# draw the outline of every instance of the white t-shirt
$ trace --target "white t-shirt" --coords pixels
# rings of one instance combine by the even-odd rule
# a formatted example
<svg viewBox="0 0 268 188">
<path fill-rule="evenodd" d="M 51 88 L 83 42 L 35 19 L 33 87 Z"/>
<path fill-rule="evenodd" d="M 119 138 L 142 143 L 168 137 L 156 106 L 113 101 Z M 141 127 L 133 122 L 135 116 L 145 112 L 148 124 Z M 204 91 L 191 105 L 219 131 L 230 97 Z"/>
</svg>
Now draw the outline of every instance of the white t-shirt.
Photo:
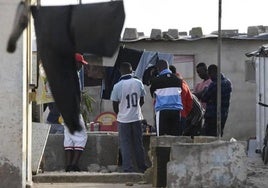
<svg viewBox="0 0 268 188">
<path fill-rule="evenodd" d="M 113 90 L 111 94 L 111 100 L 119 102 L 119 111 L 117 115 L 117 121 L 124 123 L 134 122 L 135 121 L 142 120 L 143 118 L 140 105 L 140 97 L 146 96 L 145 95 L 145 91 L 143 83 L 139 80 L 135 78 L 133 78 L 129 75 L 127 75 L 122 77 L 122 78 L 118 83 L 114 85 Z M 126 78 L 128 79 L 124 79 L 124 77 Z"/>
</svg>

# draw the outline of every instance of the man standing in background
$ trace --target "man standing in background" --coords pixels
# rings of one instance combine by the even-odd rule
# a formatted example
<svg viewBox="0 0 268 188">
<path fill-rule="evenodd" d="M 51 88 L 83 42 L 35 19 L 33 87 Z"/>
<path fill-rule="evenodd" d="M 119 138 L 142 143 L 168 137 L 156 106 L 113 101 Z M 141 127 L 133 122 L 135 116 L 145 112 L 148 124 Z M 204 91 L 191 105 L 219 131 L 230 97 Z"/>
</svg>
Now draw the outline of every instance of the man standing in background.
<svg viewBox="0 0 268 188">
<path fill-rule="evenodd" d="M 209 77 L 208 73 L 207 66 L 204 62 L 199 62 L 196 67 L 196 71 L 198 75 L 203 81 L 200 82 L 196 84 L 196 86 L 194 88 L 193 94 L 200 100 L 204 92 L 208 87 L 212 81 L 211 80 Z M 203 102 L 202 101 L 202 106 L 205 110 L 206 107 L 206 104 Z"/>
<path fill-rule="evenodd" d="M 114 85 L 111 95 L 111 99 L 113 102 L 113 107 L 114 111 L 117 115 L 118 126 L 119 130 L 119 143 L 120 149 L 122 153 L 122 167 L 124 172 L 134 172 L 132 161 L 132 156 L 134 156 L 136 160 L 137 166 L 139 171 L 143 173 L 147 168 L 145 164 L 145 155 L 142 138 L 142 126 L 141 121 L 143 118 L 141 110 L 141 106 L 144 104 L 144 100 L 145 92 L 144 86 L 140 80 L 133 77 L 132 72 L 132 67 L 130 63 L 124 62 L 120 64 L 120 71 L 121 75 L 119 82 Z M 135 153 L 132 153 L 132 145 Z"/>
<path fill-rule="evenodd" d="M 208 74 L 212 82 L 204 93 L 201 98 L 201 101 L 206 103 L 206 108 L 204 118 L 205 118 L 204 127 L 205 135 L 208 136 L 217 136 L 217 83 L 217 66 L 213 64 L 208 67 Z M 220 135 L 222 136 L 223 135 L 223 131 L 228 116 L 230 101 L 232 89 L 232 85 L 230 80 L 227 78 L 221 73 L 221 131 Z"/>
</svg>

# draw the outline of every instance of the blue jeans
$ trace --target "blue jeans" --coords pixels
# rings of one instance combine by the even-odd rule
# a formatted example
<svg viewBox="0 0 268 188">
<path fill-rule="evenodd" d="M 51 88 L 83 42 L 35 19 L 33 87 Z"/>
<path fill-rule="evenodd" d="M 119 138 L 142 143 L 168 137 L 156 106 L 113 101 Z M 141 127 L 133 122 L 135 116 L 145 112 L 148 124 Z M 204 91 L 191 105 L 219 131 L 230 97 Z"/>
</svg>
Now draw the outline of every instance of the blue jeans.
<svg viewBox="0 0 268 188">
<path fill-rule="evenodd" d="M 142 130 L 141 121 L 135 121 L 137 122 L 125 123 L 118 122 L 119 134 L 119 145 L 121 150 L 122 156 L 122 167 L 125 173 L 126 172 L 134 172 L 132 161 L 132 157 L 134 157 L 136 161 L 137 166 L 140 172 L 144 172 L 147 168 L 145 164 L 145 155 L 142 138 Z"/>
</svg>

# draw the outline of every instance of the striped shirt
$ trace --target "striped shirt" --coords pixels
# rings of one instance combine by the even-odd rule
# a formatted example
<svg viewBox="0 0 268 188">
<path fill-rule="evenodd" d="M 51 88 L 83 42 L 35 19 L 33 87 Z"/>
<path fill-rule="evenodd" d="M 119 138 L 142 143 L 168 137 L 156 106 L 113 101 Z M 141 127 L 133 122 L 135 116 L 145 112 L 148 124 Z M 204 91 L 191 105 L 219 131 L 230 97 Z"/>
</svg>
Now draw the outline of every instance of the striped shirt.
<svg viewBox="0 0 268 188">
<path fill-rule="evenodd" d="M 181 93 L 182 89 L 181 90 L 182 84 L 182 80 L 178 78 L 177 77 L 176 75 L 172 74 L 170 70 L 166 69 L 161 72 L 159 76 L 154 78 L 152 81 L 150 89 L 151 95 L 151 96 L 155 98 L 155 111 L 157 112 L 163 110 L 182 110 L 183 108 L 181 97 Z"/>
</svg>

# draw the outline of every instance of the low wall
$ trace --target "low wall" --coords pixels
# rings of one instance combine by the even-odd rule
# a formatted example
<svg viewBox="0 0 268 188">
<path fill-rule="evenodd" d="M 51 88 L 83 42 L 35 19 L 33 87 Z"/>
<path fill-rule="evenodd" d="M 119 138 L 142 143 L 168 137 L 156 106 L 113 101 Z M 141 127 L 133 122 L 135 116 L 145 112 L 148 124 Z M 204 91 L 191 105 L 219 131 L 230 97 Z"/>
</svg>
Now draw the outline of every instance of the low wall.
<svg viewBox="0 0 268 188">
<path fill-rule="evenodd" d="M 172 145 L 170 155 L 170 160 L 167 165 L 167 186 L 171 188 L 182 187 L 196 188 L 200 187 L 216 187 L 220 188 L 237 187 L 245 187 L 247 176 L 247 167 L 246 146 L 246 142 L 237 142 L 215 141 L 216 142 L 204 143 L 177 143 Z"/>
<path fill-rule="evenodd" d="M 118 158 L 118 133 L 88 133 L 88 138 L 86 146 L 81 158 L 79 165 L 81 170 L 87 171 L 87 167 L 91 164 L 98 164 L 101 166 L 116 165 Z M 50 134 L 47 141 L 43 157 L 43 171 L 61 171 L 65 169 L 65 156 L 63 144 L 64 136 L 63 134 Z M 150 139 L 150 135 L 144 135 L 143 138 L 146 157 L 146 161 L 147 165 L 151 165 L 148 155 L 148 151 Z"/>
</svg>

